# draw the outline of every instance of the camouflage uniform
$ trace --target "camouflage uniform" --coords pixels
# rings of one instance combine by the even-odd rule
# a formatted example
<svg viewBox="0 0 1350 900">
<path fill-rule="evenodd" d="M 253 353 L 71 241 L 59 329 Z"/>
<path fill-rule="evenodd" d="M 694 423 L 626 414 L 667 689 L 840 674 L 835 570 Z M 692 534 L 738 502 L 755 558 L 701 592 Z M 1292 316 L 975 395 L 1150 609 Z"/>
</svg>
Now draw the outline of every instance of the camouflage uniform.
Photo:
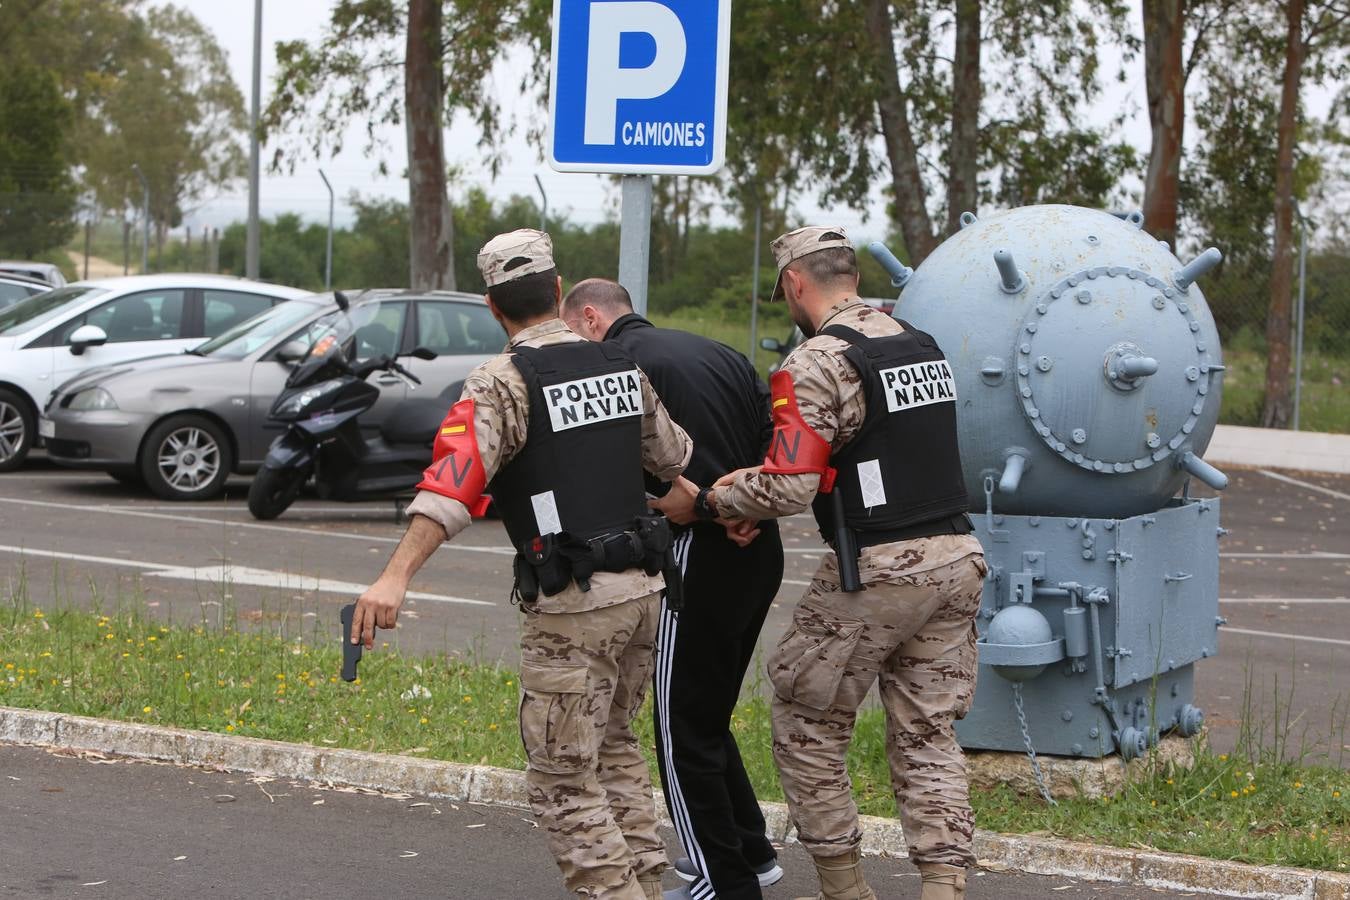
<svg viewBox="0 0 1350 900">
<path fill-rule="evenodd" d="M 836 555 L 827 553 L 767 666 L 775 695 L 772 706 L 774 751 L 787 800 L 802 843 L 817 858 L 836 857 L 856 849 L 862 838 L 845 762 L 858 707 L 876 681 L 888 723 L 887 751 L 893 784 L 912 858 L 917 862 L 966 866 L 974 864 L 971 842 L 973 828 L 963 756 L 954 734 L 954 721 L 966 714 L 973 695 L 976 667 L 974 619 L 986 570 L 979 542 L 971 535 L 942 535 L 864 548 L 860 557 L 861 593 L 841 592 Z M 835 337 L 818 336 L 807 340 L 785 360 L 803 419 L 836 451 L 854 438 L 863 422 L 866 406 L 857 371 L 842 355 L 847 343 Z M 716 491 L 715 504 L 721 514 L 756 519 L 788 515 L 808 507 L 817 490 L 820 476 L 751 473 Z M 834 306 L 820 327 L 839 323 L 871 337 L 901 331 L 896 320 L 853 299 Z"/>
<path fill-rule="evenodd" d="M 522 636 L 520 729 L 528 761 L 527 780 L 532 808 L 543 825 L 567 887 L 581 896 L 643 900 L 637 877 L 660 872 L 668 863 L 657 830 L 650 774 L 631 726 L 650 681 L 663 578 L 635 570 L 621 573 L 595 572 L 588 593 L 573 584 L 557 595 L 543 596 L 526 609 Z M 476 368 L 466 379 L 462 397 L 474 399 L 474 428 L 484 468 L 491 478 L 522 449 L 528 429 L 529 400 L 526 382 L 506 352 Z M 687 464 L 693 447 L 686 433 L 672 422 L 643 375 L 643 467 L 662 480 L 673 480 Z M 420 491 L 407 510 L 441 523 L 449 539 L 470 524 L 465 504 L 430 491 Z M 538 347 L 581 339 L 557 319 L 519 331 L 510 346 Z"/>
</svg>

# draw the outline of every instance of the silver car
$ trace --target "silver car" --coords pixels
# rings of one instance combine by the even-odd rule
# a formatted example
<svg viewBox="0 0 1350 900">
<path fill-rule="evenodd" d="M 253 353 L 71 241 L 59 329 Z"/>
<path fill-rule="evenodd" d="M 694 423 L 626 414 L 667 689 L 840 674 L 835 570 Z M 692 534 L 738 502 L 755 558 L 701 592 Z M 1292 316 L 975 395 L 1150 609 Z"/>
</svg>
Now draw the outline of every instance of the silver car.
<svg viewBox="0 0 1350 900">
<path fill-rule="evenodd" d="M 201 500 L 219 496 L 231 472 L 255 472 L 282 426 L 268 421 L 267 414 L 289 375 L 289 366 L 276 358 L 278 349 L 294 340 L 308 347 L 322 317 L 338 309 L 331 294 L 296 299 L 265 312 L 189 352 L 90 371 L 59 386 L 44 411 L 48 456 L 63 466 L 103 470 L 124 483 L 143 483 L 162 499 Z M 400 361 L 423 381 L 417 396 L 444 398 L 447 410 L 458 397 L 463 378 L 475 367 L 503 349 L 507 337 L 480 297 L 464 293 L 369 291 L 354 300 L 354 304 L 377 304 L 379 313 L 357 333 L 358 359 L 380 354 L 405 356 L 421 346 L 438 354 L 431 362 L 409 357 Z M 377 429 L 381 420 L 409 394 L 403 381 L 383 373 L 374 377 L 383 396 L 362 420 L 363 427 Z"/>
<path fill-rule="evenodd" d="M 20 301 L 39 293 L 43 293 L 52 289 L 50 284 L 27 276 L 0 271 L 0 311 Z"/>
</svg>

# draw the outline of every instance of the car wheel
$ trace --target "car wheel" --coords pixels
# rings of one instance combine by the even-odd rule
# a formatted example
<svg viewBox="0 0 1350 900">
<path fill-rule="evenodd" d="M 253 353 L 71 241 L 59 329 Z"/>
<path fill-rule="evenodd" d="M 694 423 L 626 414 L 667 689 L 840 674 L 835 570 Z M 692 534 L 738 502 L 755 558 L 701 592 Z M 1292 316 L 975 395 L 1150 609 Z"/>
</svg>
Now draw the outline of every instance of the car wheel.
<svg viewBox="0 0 1350 900">
<path fill-rule="evenodd" d="M 216 423 L 200 416 L 184 415 L 170 418 L 152 429 L 143 446 L 140 463 L 140 473 L 149 489 L 160 498 L 178 501 L 210 500 L 222 492 L 232 466 L 229 444 L 224 432 Z"/>
<path fill-rule="evenodd" d="M 23 396 L 12 390 L 0 388 L 0 472 L 12 471 L 23 465 L 33 444 L 36 431 L 36 417 L 31 407 Z"/>
<path fill-rule="evenodd" d="M 308 476 L 307 470 L 290 468 L 279 470 L 264 467 L 257 472 L 251 485 L 248 497 L 248 506 L 251 513 L 256 519 L 265 520 L 275 519 L 295 501 Z"/>
</svg>

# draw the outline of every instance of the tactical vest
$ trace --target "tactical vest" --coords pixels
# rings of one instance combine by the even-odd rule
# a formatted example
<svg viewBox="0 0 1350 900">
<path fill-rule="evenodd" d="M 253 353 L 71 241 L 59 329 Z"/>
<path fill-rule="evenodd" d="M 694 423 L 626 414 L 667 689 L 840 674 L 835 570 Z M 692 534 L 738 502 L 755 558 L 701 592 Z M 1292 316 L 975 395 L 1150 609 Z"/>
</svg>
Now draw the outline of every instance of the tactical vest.
<svg viewBox="0 0 1350 900">
<path fill-rule="evenodd" d="M 537 348 L 515 347 L 512 360 L 528 385 L 529 411 L 526 441 L 518 454 L 497 473 L 488 487 L 515 547 L 520 549 L 540 535 L 563 534 L 578 541 L 633 529 L 635 517 L 648 514 L 641 459 L 643 400 L 638 366 L 621 349 L 611 343 L 576 341 Z"/>
<path fill-rule="evenodd" d="M 845 524 L 857 534 L 857 545 L 861 547 L 941 533 L 965 533 L 970 527 L 963 514 L 969 508 L 957 439 L 955 382 L 947 361 L 934 338 L 902 321 L 905 332 L 871 338 L 843 325 L 831 325 L 820 332 L 849 343 L 843 355 L 860 374 L 866 405 L 864 422 L 853 439 L 830 455 L 830 466 L 837 470 L 834 490 L 842 493 Z M 812 506 L 817 522 L 828 541 L 836 526 L 829 495 L 819 494 Z"/>
</svg>

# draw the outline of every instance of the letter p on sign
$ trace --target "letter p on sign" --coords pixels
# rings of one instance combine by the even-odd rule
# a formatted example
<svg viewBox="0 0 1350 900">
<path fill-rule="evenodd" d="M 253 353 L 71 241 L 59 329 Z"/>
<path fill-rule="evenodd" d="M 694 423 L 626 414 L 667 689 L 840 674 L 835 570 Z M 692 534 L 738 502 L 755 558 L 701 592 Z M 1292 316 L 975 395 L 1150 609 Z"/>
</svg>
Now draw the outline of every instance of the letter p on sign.
<svg viewBox="0 0 1350 900">
<path fill-rule="evenodd" d="M 712 174 L 721 167 L 724 157 L 731 0 L 554 0 L 554 30 L 548 150 L 550 164 L 557 170 L 633 174 Z"/>
<path fill-rule="evenodd" d="M 678 16 L 663 4 L 645 2 L 611 2 L 594 4 L 591 12 L 587 61 L 587 87 L 585 105 L 585 144 L 615 144 L 618 100 L 623 99 L 645 100 L 660 97 L 674 87 L 683 71 L 687 52 L 685 33 Z M 655 40 L 656 54 L 648 66 L 625 68 L 620 66 L 621 38 L 626 33 L 645 33 Z"/>
</svg>

